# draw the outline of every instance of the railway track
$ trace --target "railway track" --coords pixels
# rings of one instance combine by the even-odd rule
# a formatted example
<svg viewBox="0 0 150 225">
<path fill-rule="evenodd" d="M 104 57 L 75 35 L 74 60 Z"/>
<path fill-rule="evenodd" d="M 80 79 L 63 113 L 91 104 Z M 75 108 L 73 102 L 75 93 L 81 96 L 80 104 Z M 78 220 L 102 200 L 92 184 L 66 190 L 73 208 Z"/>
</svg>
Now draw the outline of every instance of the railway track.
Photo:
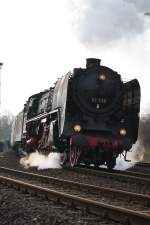
<svg viewBox="0 0 150 225">
<path fill-rule="evenodd" d="M 43 175 L 52 176 L 64 179 L 68 179 L 79 182 L 88 183 L 95 185 L 100 186 L 111 188 L 115 188 L 131 192 L 131 191 L 137 193 L 143 194 L 150 195 L 150 188 L 149 175 L 140 172 L 138 173 L 134 171 L 119 171 L 97 170 L 84 168 L 62 169 L 61 170 L 57 169 L 53 170 L 54 169 L 44 170 L 40 171 L 35 168 L 29 168 L 28 171 L 36 173 Z M 9 154 L 5 154 L 4 158 L 0 160 L 0 164 L 5 167 L 9 167 L 25 171 L 25 169 L 23 169 L 19 163 L 19 158 L 17 158 L 14 154 L 14 152 L 10 152 Z"/>
<path fill-rule="evenodd" d="M 150 195 L 143 195 L 119 190 L 112 188 L 105 188 L 97 186 L 66 180 L 41 175 L 37 174 L 20 171 L 2 167 L 0 169 L 0 182 L 5 183 L 26 191 L 33 192 L 37 194 L 41 194 L 53 200 L 55 200 L 61 203 L 70 204 L 77 208 L 85 208 L 89 210 L 89 212 L 93 213 L 97 215 L 101 215 L 109 218 L 116 221 L 121 222 L 128 224 L 138 224 L 142 225 L 146 224 L 150 224 Z"/>
<path fill-rule="evenodd" d="M 135 167 L 145 167 L 150 169 L 150 162 L 136 162 L 135 165 Z"/>
<path fill-rule="evenodd" d="M 3 225 L 28 225 L 68 225 L 103 225 L 120 225 L 120 223 L 108 219 L 106 219 L 101 216 L 93 214 L 89 214 L 88 211 L 82 209 L 76 209 L 67 205 L 58 203 L 46 198 L 41 194 L 41 196 L 36 196 L 36 194 L 32 194 L 26 191 L 19 191 L 10 186 L 0 183 L 0 224 Z"/>
<path fill-rule="evenodd" d="M 103 181 L 104 180 L 106 185 L 111 187 L 115 186 L 116 187 L 120 185 L 120 189 L 127 190 L 129 190 L 133 192 L 141 193 L 150 195 L 150 179 L 149 175 L 141 173 L 126 171 L 118 171 L 100 170 L 90 169 L 77 167 L 72 170 L 75 171 L 81 174 L 88 175 L 88 176 L 90 175 L 94 177 L 95 176 Z"/>
<path fill-rule="evenodd" d="M 78 168 L 80 171 L 80 167 L 83 172 L 84 169 L 86 173 L 86 169 L 88 174 L 90 169 L 91 170 L 90 174 L 91 174 L 95 175 L 94 174 L 98 175 L 102 172 L 100 171 L 104 172 L 116 174 L 127 175 L 135 177 L 147 178 L 150 179 L 150 173 L 146 173 L 134 170 L 132 172 L 132 168 L 134 168 L 133 166 L 131 169 L 127 170 L 108 170 L 107 168 L 103 168 L 99 167 L 101 168 L 88 167 L 83 166 L 79 166 L 75 168 Z M 144 168 L 146 167 L 146 168 L 148 167 L 150 170 L 150 163 L 147 165 L 147 163 L 145 163 L 141 165 L 141 164 L 138 165 Z M 135 167 L 136 169 L 136 164 Z"/>
<path fill-rule="evenodd" d="M 150 174 L 150 162 L 138 162 L 136 163 L 135 164 L 131 169 L 130 167 L 129 171 L 141 172 L 146 174 Z"/>
</svg>

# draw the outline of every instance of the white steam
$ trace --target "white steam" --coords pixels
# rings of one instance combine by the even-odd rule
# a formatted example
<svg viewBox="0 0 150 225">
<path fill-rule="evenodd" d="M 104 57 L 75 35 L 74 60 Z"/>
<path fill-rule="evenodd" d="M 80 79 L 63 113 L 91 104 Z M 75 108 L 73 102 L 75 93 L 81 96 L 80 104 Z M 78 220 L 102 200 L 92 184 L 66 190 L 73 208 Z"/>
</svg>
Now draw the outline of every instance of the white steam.
<svg viewBox="0 0 150 225">
<path fill-rule="evenodd" d="M 148 0 L 123 0 L 126 2 L 130 4 L 133 4 L 137 10 L 137 11 L 142 12 L 149 12 L 150 10 L 150 1 Z"/>
<path fill-rule="evenodd" d="M 111 44 L 119 40 L 134 39 L 138 35 L 143 34 L 146 29 L 149 28 L 147 21 L 147 17 L 143 14 L 150 11 L 150 1 L 146 0 L 87 0 L 70 0 L 69 3 L 71 14 L 72 27 L 77 35 L 79 40 L 85 45 L 92 46 L 99 46 Z"/>
<path fill-rule="evenodd" d="M 38 170 L 46 169 L 51 168 L 59 168 L 60 170 L 61 166 L 60 164 L 61 158 L 61 154 L 59 153 L 55 153 L 53 152 L 51 153 L 47 156 L 43 155 L 36 151 L 36 152 L 30 154 L 29 156 L 21 158 L 20 160 L 20 164 L 23 165 L 24 168 L 35 167 L 37 167 Z"/>
<path fill-rule="evenodd" d="M 144 156 L 145 149 L 144 151 L 144 149 L 138 141 L 135 145 L 134 144 L 130 152 L 128 152 L 127 157 L 128 160 L 131 160 L 131 162 L 127 162 L 125 161 L 123 156 L 121 154 L 121 156 L 117 158 L 115 169 L 120 170 L 125 170 L 133 166 L 134 166 L 135 163 L 143 160 Z"/>
</svg>

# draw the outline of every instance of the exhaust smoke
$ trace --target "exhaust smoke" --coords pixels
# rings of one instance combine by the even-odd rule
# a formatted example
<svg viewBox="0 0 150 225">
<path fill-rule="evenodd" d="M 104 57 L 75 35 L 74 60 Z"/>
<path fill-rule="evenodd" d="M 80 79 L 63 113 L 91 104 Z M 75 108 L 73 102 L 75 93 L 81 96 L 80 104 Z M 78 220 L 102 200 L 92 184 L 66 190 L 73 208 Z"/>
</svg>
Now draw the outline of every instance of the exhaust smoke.
<svg viewBox="0 0 150 225">
<path fill-rule="evenodd" d="M 124 160 L 124 156 L 122 154 L 121 156 L 117 158 L 115 169 L 118 170 L 125 170 L 130 168 L 133 167 L 136 162 L 138 162 L 143 161 L 144 157 L 145 150 L 143 146 L 141 144 L 139 140 L 135 145 L 134 144 L 130 152 L 127 153 L 127 160 L 131 160 L 132 161 L 128 162 Z"/>
<path fill-rule="evenodd" d="M 27 156 L 20 159 L 20 163 L 23 167 L 27 169 L 31 167 L 37 167 L 38 170 L 46 169 L 50 168 L 57 169 L 55 168 L 60 169 L 61 167 L 60 163 L 61 159 L 61 154 L 59 153 L 57 153 L 53 152 L 48 154 L 50 155 L 46 156 L 42 154 L 37 151 L 33 153 L 32 153 Z"/>
<path fill-rule="evenodd" d="M 110 0 L 72 0 L 68 2 L 71 13 L 71 19 L 72 23 L 71 24 L 73 28 L 76 35 L 81 43 L 89 48 L 90 47 L 97 46 L 95 47 L 103 46 L 107 47 L 109 45 L 113 45 L 122 40 L 130 40 L 134 39 L 140 35 L 141 36 L 149 27 L 149 22 L 148 24 L 146 18 L 143 13 L 150 11 L 150 1 L 142 0 L 144 1 L 136 0 L 118 0 L 114 1 Z"/>
<path fill-rule="evenodd" d="M 139 137 L 139 140 L 142 147 L 144 150 L 144 155 L 143 160 L 146 162 L 150 162 L 150 140 L 149 136 L 150 132 L 150 114 L 147 114 L 143 116 L 140 121 Z"/>
</svg>

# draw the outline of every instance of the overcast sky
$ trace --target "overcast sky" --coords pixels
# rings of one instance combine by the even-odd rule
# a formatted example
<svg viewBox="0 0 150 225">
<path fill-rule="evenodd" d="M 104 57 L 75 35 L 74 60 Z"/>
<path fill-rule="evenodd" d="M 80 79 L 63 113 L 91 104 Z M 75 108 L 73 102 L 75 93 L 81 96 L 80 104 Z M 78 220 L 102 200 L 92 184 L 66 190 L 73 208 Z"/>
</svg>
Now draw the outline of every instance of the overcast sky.
<svg viewBox="0 0 150 225">
<path fill-rule="evenodd" d="M 150 16 L 144 14 L 150 11 L 150 1 L 145 0 L 59 0 L 0 0 L 0 62 L 4 63 L 2 71 L 2 109 L 7 109 L 15 114 L 22 110 L 24 104 L 30 95 L 52 86 L 56 79 L 76 67 L 85 67 L 85 59 L 89 57 L 94 57 L 101 58 L 102 64 L 112 68 L 119 73 L 126 79 L 138 78 L 141 85 L 142 93 L 142 102 L 141 113 L 148 112 L 150 101 L 150 96 L 149 92 L 150 88 Z"/>
</svg>

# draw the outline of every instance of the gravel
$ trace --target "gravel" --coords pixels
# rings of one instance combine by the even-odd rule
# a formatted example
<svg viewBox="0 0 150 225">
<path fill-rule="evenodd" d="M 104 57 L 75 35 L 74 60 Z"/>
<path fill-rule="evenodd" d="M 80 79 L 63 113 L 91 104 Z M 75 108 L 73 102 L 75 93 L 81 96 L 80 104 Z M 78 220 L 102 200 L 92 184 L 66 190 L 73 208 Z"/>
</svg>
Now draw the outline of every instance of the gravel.
<svg viewBox="0 0 150 225">
<path fill-rule="evenodd" d="M 4 186 L 0 183 L 0 225 L 109 225 L 117 225 L 121 224 L 107 219 L 104 219 L 98 216 L 92 214 L 88 214 L 86 211 L 68 208 L 64 205 L 57 204 L 39 197 L 33 196 L 30 194 L 26 194 L 18 191 L 12 188 Z"/>
</svg>

